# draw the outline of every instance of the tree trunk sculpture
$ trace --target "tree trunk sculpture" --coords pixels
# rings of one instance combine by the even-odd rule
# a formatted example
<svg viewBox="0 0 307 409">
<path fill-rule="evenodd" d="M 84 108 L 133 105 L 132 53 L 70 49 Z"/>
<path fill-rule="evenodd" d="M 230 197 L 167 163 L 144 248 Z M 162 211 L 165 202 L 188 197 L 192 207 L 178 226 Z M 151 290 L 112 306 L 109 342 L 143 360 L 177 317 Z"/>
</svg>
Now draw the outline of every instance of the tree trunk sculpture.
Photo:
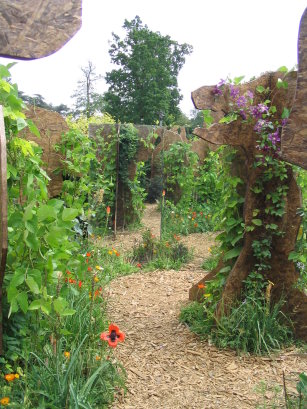
<svg viewBox="0 0 307 409">
<path fill-rule="evenodd" d="M 254 166 L 259 152 L 259 142 L 254 129 L 255 123 L 248 121 L 244 121 L 242 118 L 228 124 L 220 123 L 213 125 L 209 129 L 197 128 L 194 132 L 198 137 L 216 145 L 229 145 L 239 148 L 245 153 L 245 163 L 240 167 L 241 178 L 247 180 L 243 216 L 245 230 L 243 241 L 243 247 L 228 277 L 219 303 L 216 312 L 217 317 L 228 313 L 234 301 L 239 298 L 243 287 L 243 282 L 254 269 L 257 262 L 253 246 L 253 242 L 265 239 L 269 233 L 265 226 L 272 225 L 278 226 L 276 230 L 281 231 L 281 235 L 272 234 L 270 243 L 271 257 L 269 261 L 270 266 L 263 274 L 266 279 L 274 283 L 272 295 L 273 299 L 278 300 L 283 295 L 286 299 L 286 308 L 294 323 L 296 336 L 307 341 L 307 296 L 294 286 L 298 278 L 294 263 L 288 260 L 289 255 L 294 249 L 301 220 L 296 211 L 301 205 L 301 194 L 294 177 L 292 167 L 285 164 L 285 181 L 275 176 L 263 184 L 263 190 L 259 193 L 256 188 L 263 175 L 264 166 Z M 277 116 L 281 117 L 284 107 L 292 107 L 296 83 L 296 72 L 290 72 L 286 78 L 288 88 L 274 88 L 281 73 L 267 73 L 256 80 L 237 87 L 241 95 L 250 90 L 255 94 L 253 105 L 260 104 L 262 95 L 256 92 L 260 86 L 271 92 L 264 95 L 277 109 Z M 192 98 L 196 108 L 201 109 L 211 109 L 218 120 L 231 111 L 229 95 L 229 89 L 226 85 L 222 96 L 216 97 L 215 87 L 203 87 L 192 93 Z M 266 213 L 266 209 L 272 205 L 272 198 L 269 192 L 276 192 L 284 188 L 284 212 L 282 217 Z M 220 269 L 219 267 L 191 288 L 189 296 L 191 300 L 200 300 L 202 293 L 197 285 L 213 278 Z M 253 225 L 257 208 L 257 219 L 261 220 L 261 225 Z"/>
</svg>

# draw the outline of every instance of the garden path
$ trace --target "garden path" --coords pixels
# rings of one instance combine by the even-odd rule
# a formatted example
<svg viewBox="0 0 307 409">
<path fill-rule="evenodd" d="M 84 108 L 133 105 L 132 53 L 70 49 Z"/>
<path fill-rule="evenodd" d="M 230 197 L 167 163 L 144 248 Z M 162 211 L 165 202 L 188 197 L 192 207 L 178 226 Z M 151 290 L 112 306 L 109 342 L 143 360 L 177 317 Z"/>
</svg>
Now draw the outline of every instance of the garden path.
<svg viewBox="0 0 307 409">
<path fill-rule="evenodd" d="M 306 370 L 306 355 L 301 356 L 294 350 L 289 350 L 274 359 L 262 357 L 237 356 L 235 352 L 227 350 L 221 351 L 192 334 L 187 327 L 179 322 L 178 317 L 181 306 L 187 303 L 188 293 L 191 284 L 203 277 L 204 273 L 200 266 L 203 260 L 208 255 L 208 247 L 214 243 L 214 234 L 194 234 L 182 239 L 190 247 L 194 247 L 194 260 L 179 271 L 155 271 L 147 273 L 140 272 L 136 274 L 119 278 L 111 282 L 108 291 L 109 316 L 126 334 L 126 340 L 115 349 L 115 356 L 125 367 L 127 374 L 127 395 L 118 394 L 113 409 L 216 409 L 254 408 L 262 396 L 254 392 L 255 387 L 262 379 L 269 384 L 282 384 L 282 369 L 287 372 Z M 155 205 L 148 205 L 143 220 L 145 227 L 150 227 L 155 235 L 159 233 L 160 216 Z M 114 247 L 123 251 L 132 247 L 136 239 L 140 239 L 141 233 L 129 232 L 118 235 Z M 274 393 L 267 391 L 266 398 L 271 399 Z"/>
</svg>

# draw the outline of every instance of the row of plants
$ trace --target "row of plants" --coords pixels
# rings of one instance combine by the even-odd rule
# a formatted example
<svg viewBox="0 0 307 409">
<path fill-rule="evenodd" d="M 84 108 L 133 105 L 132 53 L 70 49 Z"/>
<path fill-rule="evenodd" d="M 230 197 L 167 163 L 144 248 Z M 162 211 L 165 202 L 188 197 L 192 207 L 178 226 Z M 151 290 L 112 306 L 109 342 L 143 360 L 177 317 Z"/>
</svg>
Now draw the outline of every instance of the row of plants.
<svg viewBox="0 0 307 409">
<path fill-rule="evenodd" d="M 110 349 L 125 337 L 115 325 L 108 326 L 104 293 L 104 286 L 119 274 L 127 274 L 137 270 L 136 266 L 128 262 L 113 248 L 99 248 L 87 240 L 88 226 L 85 233 L 79 229 L 84 220 L 88 223 L 92 211 L 89 197 L 101 188 L 102 176 L 96 177 L 99 166 L 95 153 L 96 145 L 83 134 L 76 123 L 63 138 L 63 144 L 58 150 L 63 154 L 66 174 L 62 197 L 50 199 L 48 195 L 48 176 L 43 168 L 41 148 L 35 143 L 26 140 L 20 132 L 27 127 L 39 138 L 39 133 L 34 124 L 26 118 L 26 107 L 18 95 L 17 85 L 9 83 L 11 63 L 7 66 L 0 66 L 0 102 L 3 107 L 7 145 L 8 223 L 8 255 L 2 289 L 1 306 L 3 337 L 1 344 L 0 405 L 4 406 L 30 408 L 70 408 L 74 407 L 93 408 L 106 408 L 113 399 L 116 388 L 123 386 L 124 370 L 114 358 Z M 107 218 L 111 216 L 107 206 L 103 211 Z"/>
</svg>

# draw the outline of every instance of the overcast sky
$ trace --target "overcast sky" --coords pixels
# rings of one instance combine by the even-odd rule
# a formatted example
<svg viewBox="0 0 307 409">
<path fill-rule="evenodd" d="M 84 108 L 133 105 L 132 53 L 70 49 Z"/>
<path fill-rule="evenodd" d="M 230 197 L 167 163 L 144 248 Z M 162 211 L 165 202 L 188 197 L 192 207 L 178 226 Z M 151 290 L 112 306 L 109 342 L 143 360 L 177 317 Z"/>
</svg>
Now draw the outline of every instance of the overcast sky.
<svg viewBox="0 0 307 409">
<path fill-rule="evenodd" d="M 96 65 L 96 73 L 103 75 L 112 69 L 108 52 L 113 32 L 122 36 L 122 26 L 125 19 L 131 20 L 138 14 L 143 23 L 148 25 L 149 29 L 171 37 L 175 42 L 192 44 L 194 51 L 188 58 L 178 77 L 179 87 L 184 97 L 180 108 L 188 115 L 193 108 L 190 95 L 192 91 L 204 85 L 215 84 L 222 78 L 245 75 L 247 79 L 262 72 L 275 70 L 284 65 L 291 69 L 297 62 L 297 38 L 300 19 L 306 6 L 306 0 L 192 0 L 188 1 L 170 0 L 120 0 L 114 1 L 92 0 L 83 0 L 82 29 L 59 52 L 40 60 L 30 61 L 20 61 L 11 70 L 13 78 L 21 90 L 30 95 L 41 94 L 47 102 L 58 104 L 62 103 L 72 106 L 73 102 L 70 98 L 81 76 L 81 66 L 86 66 L 89 59 Z M 107 91 L 107 86 L 102 78 L 99 85 L 99 92 Z M 5 64 L 13 60 L 0 58 L 0 63 Z"/>
</svg>

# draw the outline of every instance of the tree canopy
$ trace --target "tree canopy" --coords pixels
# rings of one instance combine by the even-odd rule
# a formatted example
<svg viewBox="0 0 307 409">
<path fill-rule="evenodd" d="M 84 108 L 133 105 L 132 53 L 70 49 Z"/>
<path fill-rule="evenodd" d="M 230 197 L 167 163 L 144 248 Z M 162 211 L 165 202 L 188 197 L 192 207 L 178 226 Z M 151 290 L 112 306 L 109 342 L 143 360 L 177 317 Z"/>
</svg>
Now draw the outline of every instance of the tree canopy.
<svg viewBox="0 0 307 409">
<path fill-rule="evenodd" d="M 107 73 L 105 78 L 109 88 L 104 97 L 106 111 L 112 115 L 115 119 L 125 122 L 153 124 L 160 120 L 167 124 L 175 121 L 181 114 L 178 104 L 182 98 L 177 81 L 177 76 L 185 61 L 185 56 L 192 52 L 192 46 L 185 43 L 181 44 L 173 40 L 168 36 L 164 36 L 157 32 L 152 31 L 143 23 L 138 15 L 131 21 L 125 20 L 123 27 L 126 31 L 126 37 L 122 39 L 112 32 L 113 40 L 109 52 L 112 62 L 119 67 Z"/>
</svg>

